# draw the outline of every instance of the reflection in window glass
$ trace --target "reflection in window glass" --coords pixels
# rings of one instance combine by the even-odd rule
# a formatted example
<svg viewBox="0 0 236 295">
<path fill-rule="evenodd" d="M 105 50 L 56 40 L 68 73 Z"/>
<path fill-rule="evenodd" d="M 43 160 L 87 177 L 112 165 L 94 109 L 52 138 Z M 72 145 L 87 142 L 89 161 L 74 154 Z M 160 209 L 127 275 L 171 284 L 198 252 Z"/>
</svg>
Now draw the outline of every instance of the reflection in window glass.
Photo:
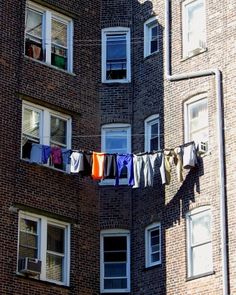
<svg viewBox="0 0 236 295">
<path fill-rule="evenodd" d="M 67 121 L 54 116 L 51 116 L 51 143 L 55 145 L 62 146 L 66 146 L 67 130 Z"/>
</svg>

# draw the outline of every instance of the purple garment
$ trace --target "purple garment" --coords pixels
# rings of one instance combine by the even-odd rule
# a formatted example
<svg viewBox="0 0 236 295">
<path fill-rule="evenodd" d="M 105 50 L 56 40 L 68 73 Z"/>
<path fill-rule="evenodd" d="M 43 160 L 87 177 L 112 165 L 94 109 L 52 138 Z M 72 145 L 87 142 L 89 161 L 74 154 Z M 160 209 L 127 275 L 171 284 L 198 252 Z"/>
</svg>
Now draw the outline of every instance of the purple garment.
<svg viewBox="0 0 236 295">
<path fill-rule="evenodd" d="M 52 147 L 51 149 L 52 163 L 55 164 L 60 165 L 62 162 L 62 151 L 60 147 Z"/>
<path fill-rule="evenodd" d="M 47 164 L 49 158 L 51 153 L 51 147 L 46 145 L 42 145 L 42 162 L 43 164 Z"/>
<path fill-rule="evenodd" d="M 125 165 L 127 167 L 128 175 L 128 185 L 133 186 L 134 184 L 134 179 L 133 162 L 133 154 L 123 154 L 121 155 L 117 155 L 117 172 L 116 181 L 116 185 L 119 185 L 119 180 L 121 173 L 122 170 Z"/>
</svg>

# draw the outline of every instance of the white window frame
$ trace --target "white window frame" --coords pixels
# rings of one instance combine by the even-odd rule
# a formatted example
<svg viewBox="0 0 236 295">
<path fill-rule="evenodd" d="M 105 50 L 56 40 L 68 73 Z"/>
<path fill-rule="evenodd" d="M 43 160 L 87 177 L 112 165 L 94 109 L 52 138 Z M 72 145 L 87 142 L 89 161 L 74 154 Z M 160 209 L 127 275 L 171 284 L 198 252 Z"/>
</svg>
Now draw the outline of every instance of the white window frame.
<svg viewBox="0 0 236 295">
<path fill-rule="evenodd" d="M 199 102 L 199 103 L 204 100 L 206 100 L 208 106 L 208 99 L 206 93 L 204 93 L 194 96 L 186 101 L 184 104 L 184 122 L 185 120 L 184 128 L 185 138 L 185 142 L 189 142 L 192 140 L 190 136 L 190 117 L 189 108 L 191 105 Z M 208 137 L 206 143 L 207 148 L 209 148 L 209 121 L 207 117 L 208 123 Z M 196 142 L 196 145 L 199 145 L 200 143 L 201 142 Z M 207 114 L 208 112 L 208 108 L 207 109 Z"/>
<path fill-rule="evenodd" d="M 20 219 L 22 218 L 32 220 L 38 222 L 38 258 L 41 262 L 41 274 L 37 278 L 40 280 L 45 281 L 61 285 L 69 286 L 70 282 L 70 245 L 71 227 L 69 223 L 64 222 L 60 221 L 40 215 L 23 211 L 19 211 L 18 226 L 18 240 L 17 261 L 19 260 L 20 232 Z M 47 279 L 46 274 L 46 264 L 47 242 L 47 224 L 56 226 L 65 229 L 64 239 L 65 243 L 63 267 L 63 282 L 59 281 Z M 22 275 L 18 270 L 17 266 L 16 274 Z"/>
<path fill-rule="evenodd" d="M 145 232 L 145 267 L 148 268 L 156 265 L 160 265 L 162 261 L 161 260 L 161 253 L 162 255 L 161 248 L 161 223 L 159 222 L 155 222 L 157 223 L 150 224 L 150 225 L 146 227 Z M 158 251 L 160 254 L 160 258 L 158 261 L 152 262 L 151 261 L 151 255 L 155 252 L 152 252 L 151 245 L 151 232 L 157 229 L 158 229 L 159 231 L 159 244 L 160 250 Z"/>
<path fill-rule="evenodd" d="M 147 20 L 144 24 L 144 58 L 150 55 L 152 55 L 158 52 L 159 52 L 160 48 L 159 49 L 160 44 L 159 36 L 159 27 L 158 20 L 156 16 L 153 17 Z M 157 38 L 158 48 L 157 46 L 157 51 L 155 51 L 151 53 L 151 40 L 152 42 L 151 29 L 156 26 L 157 26 L 158 35 Z"/>
<path fill-rule="evenodd" d="M 100 234 L 100 292 L 103 293 L 123 293 L 130 292 L 130 233 L 128 230 L 120 229 L 111 229 L 107 230 L 102 230 Z M 104 274 L 104 237 L 126 237 L 127 243 L 127 260 L 126 264 L 127 282 L 127 288 L 125 289 L 104 289 L 104 281 L 105 277 Z"/>
<path fill-rule="evenodd" d="M 150 152 L 151 151 L 151 147 L 150 143 L 151 139 L 151 128 L 154 124 L 158 123 L 158 151 L 160 148 L 160 119 L 158 114 L 153 114 L 155 115 L 152 115 L 147 118 L 146 119 L 144 124 L 145 132 L 145 150 L 146 152 Z"/>
<path fill-rule="evenodd" d="M 212 217 L 211 210 L 210 206 L 202 206 L 192 210 L 186 214 L 187 237 L 187 274 L 189 278 L 194 277 L 200 276 L 213 272 L 213 261 L 212 242 Z M 207 212 L 207 210 L 210 217 L 211 227 L 211 232 L 209 240 L 208 240 L 203 243 L 197 245 L 193 245 L 192 240 L 192 228 L 191 217 L 198 214 L 202 213 Z M 206 271 L 206 272 L 195 275 L 193 273 L 193 256 L 192 251 L 193 253 L 193 248 L 200 247 L 204 245 L 210 243 L 211 245 L 211 253 L 208 254 L 211 256 L 211 269 Z"/>
<path fill-rule="evenodd" d="M 26 9 L 30 9 L 43 14 L 42 27 L 42 46 L 45 51 L 45 61 L 41 61 L 35 60 L 42 63 L 47 64 L 56 69 L 58 69 L 64 71 L 73 72 L 73 23 L 72 19 L 64 15 L 49 9 L 33 2 L 29 1 L 27 3 Z M 67 55 L 68 53 L 67 60 L 67 68 L 66 70 L 60 69 L 60 68 L 56 66 L 51 64 L 51 25 L 52 19 L 54 19 L 66 25 L 67 25 Z M 26 31 L 25 33 L 25 41 L 26 39 Z M 36 59 L 31 58 L 34 60 Z M 25 21 L 26 23 L 26 18 Z"/>
<path fill-rule="evenodd" d="M 183 57 L 185 58 L 190 57 L 201 52 L 206 50 L 206 17 L 205 0 L 188 0 L 182 2 L 182 28 L 183 36 L 182 34 L 183 53 Z M 203 22 L 204 29 L 204 33 L 203 40 L 199 40 L 199 42 L 198 46 L 194 48 L 189 46 L 190 45 L 188 41 L 188 32 L 189 34 L 188 25 L 188 5 L 192 5 L 194 2 L 198 2 L 199 1 L 203 2 L 203 13 L 201 21 Z"/>
<path fill-rule="evenodd" d="M 106 132 L 112 130 L 126 130 L 127 132 L 127 153 L 131 153 L 131 126 L 130 124 L 118 123 L 111 123 L 113 124 L 108 124 L 102 125 L 101 130 L 101 148 L 102 152 L 106 152 L 106 144 L 105 146 L 106 138 Z M 114 185 L 114 179 L 105 179 L 98 184 L 102 185 Z M 120 178 L 119 180 L 119 184 L 122 185 L 127 185 L 128 183 L 128 178 Z"/>
<path fill-rule="evenodd" d="M 102 29 L 102 79 L 102 83 L 129 83 L 131 80 L 131 51 L 130 46 L 131 48 L 130 35 L 130 28 L 124 27 L 108 27 L 110 28 L 106 28 Z M 126 34 L 126 51 L 127 57 L 126 66 L 127 70 L 125 79 L 117 79 L 107 80 L 106 75 L 106 58 L 107 52 L 106 51 L 107 45 L 106 47 L 107 41 L 107 36 L 111 35 L 115 35 L 113 34 Z"/>
<path fill-rule="evenodd" d="M 22 106 L 22 130 L 21 135 L 23 135 L 23 124 L 24 109 L 28 109 L 33 110 L 39 112 L 40 116 L 39 137 L 39 144 L 47 145 L 50 146 L 50 120 L 51 116 L 57 117 L 67 122 L 67 128 L 66 132 L 67 136 L 66 141 L 66 147 L 67 149 L 71 149 L 71 139 L 72 141 L 71 135 L 72 131 L 71 127 L 72 121 L 70 116 L 57 112 L 52 110 L 29 102 L 23 101 Z M 22 159 L 26 160 L 22 157 L 22 144 L 21 147 L 21 159 Z M 69 167 L 67 167 L 67 172 L 69 172 Z"/>
</svg>

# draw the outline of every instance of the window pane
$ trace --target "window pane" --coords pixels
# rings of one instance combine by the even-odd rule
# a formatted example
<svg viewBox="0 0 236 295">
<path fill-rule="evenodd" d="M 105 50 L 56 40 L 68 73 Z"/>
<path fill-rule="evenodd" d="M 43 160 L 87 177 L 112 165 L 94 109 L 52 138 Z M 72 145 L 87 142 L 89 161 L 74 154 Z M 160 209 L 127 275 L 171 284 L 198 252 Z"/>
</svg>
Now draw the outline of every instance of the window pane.
<svg viewBox="0 0 236 295">
<path fill-rule="evenodd" d="M 107 153 L 127 153 L 127 130 L 110 130 L 105 132 L 105 148 Z"/>
<path fill-rule="evenodd" d="M 126 251 L 116 252 L 112 251 L 114 252 L 104 252 L 104 261 L 107 262 L 119 262 L 126 261 L 127 257 L 126 256 Z"/>
<path fill-rule="evenodd" d="M 21 231 L 23 231 L 31 233 L 37 234 L 37 225 L 38 225 L 37 221 L 33 221 L 28 219 L 21 218 L 20 221 L 20 227 Z"/>
<path fill-rule="evenodd" d="M 60 22 L 54 19 L 52 19 L 52 43 L 63 46 L 63 47 L 67 47 L 67 25 Z"/>
<path fill-rule="evenodd" d="M 151 151 L 156 150 L 158 150 L 159 146 L 159 139 L 157 136 L 156 138 L 152 138 L 150 141 L 150 149 Z"/>
<path fill-rule="evenodd" d="M 56 45 L 52 45 L 51 50 L 51 64 L 59 68 L 66 70 L 67 68 L 67 49 L 65 49 Z"/>
<path fill-rule="evenodd" d="M 65 230 L 62 228 L 57 227 L 52 225 L 48 225 L 47 228 L 47 250 L 48 250 L 59 253 L 64 253 L 64 234 Z"/>
<path fill-rule="evenodd" d="M 155 137 L 159 135 L 159 125 L 160 124 L 156 123 L 152 125 L 151 126 L 151 138 Z"/>
<path fill-rule="evenodd" d="M 46 269 L 46 273 L 47 279 L 59 281 L 63 281 L 63 257 L 55 256 L 57 255 L 47 254 Z"/>
<path fill-rule="evenodd" d="M 106 262 L 104 266 L 105 268 L 105 277 L 126 277 L 126 263 L 109 264 L 106 264 Z"/>
<path fill-rule="evenodd" d="M 104 282 L 104 289 L 126 289 L 127 287 L 127 279 L 105 279 Z"/>
<path fill-rule="evenodd" d="M 151 43 L 151 53 L 153 53 L 157 51 L 158 51 L 158 44 L 157 40 L 152 40 Z"/>
<path fill-rule="evenodd" d="M 204 245 L 196 247 L 192 249 L 193 269 L 193 274 L 191 275 L 196 275 L 212 271 L 212 247 L 211 243 L 209 243 Z"/>
<path fill-rule="evenodd" d="M 42 38 L 42 14 L 32 10 L 28 9 L 27 8 L 26 17 L 26 33 L 30 34 L 32 36 L 39 37 L 37 38 Z"/>
<path fill-rule="evenodd" d="M 38 250 L 36 249 L 26 247 L 20 246 L 19 249 L 19 257 L 22 258 L 26 257 L 33 258 L 38 258 Z"/>
<path fill-rule="evenodd" d="M 152 263 L 156 262 L 160 260 L 160 254 L 158 251 L 157 253 L 151 254 L 151 263 Z"/>
<path fill-rule="evenodd" d="M 127 248 L 126 237 L 104 237 L 104 251 L 113 251 L 126 250 Z"/>
<path fill-rule="evenodd" d="M 209 241 L 211 238 L 211 218 L 209 212 L 210 211 L 204 211 L 206 212 L 199 213 L 191 217 L 192 223 L 192 244 L 195 245 Z"/>
<path fill-rule="evenodd" d="M 35 138 L 39 138 L 39 134 L 40 118 L 40 113 L 36 111 L 30 109 L 24 108 L 23 115 L 23 133 L 31 136 Z"/>
<path fill-rule="evenodd" d="M 67 121 L 64 120 L 57 117 L 51 116 L 51 142 L 55 143 L 56 144 L 64 146 L 66 145 L 67 131 Z"/>
<path fill-rule="evenodd" d="M 23 246 L 33 248 L 37 248 L 37 235 L 29 234 L 31 233 L 20 232 L 20 245 Z"/>
</svg>

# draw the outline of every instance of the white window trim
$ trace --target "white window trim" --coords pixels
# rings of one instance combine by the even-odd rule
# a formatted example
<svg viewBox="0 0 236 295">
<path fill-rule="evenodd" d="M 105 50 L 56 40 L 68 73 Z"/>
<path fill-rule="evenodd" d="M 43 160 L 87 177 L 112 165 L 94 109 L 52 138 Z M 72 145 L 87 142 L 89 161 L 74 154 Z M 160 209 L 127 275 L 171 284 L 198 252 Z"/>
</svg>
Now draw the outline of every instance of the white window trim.
<svg viewBox="0 0 236 295">
<path fill-rule="evenodd" d="M 159 29 L 158 20 L 156 16 L 153 17 L 147 20 L 144 24 L 144 58 L 150 55 L 152 55 L 160 51 L 159 45 L 160 47 L 159 40 L 159 35 L 157 41 L 158 42 L 158 46 L 157 51 L 156 51 L 152 53 L 150 52 L 151 50 L 150 41 L 151 43 L 150 32 L 152 27 L 156 25 L 158 29 L 158 33 L 159 33 Z"/>
<path fill-rule="evenodd" d="M 192 252 L 191 235 L 192 231 L 190 217 L 191 219 L 191 216 L 207 211 L 209 211 L 209 212 L 211 219 L 211 234 L 210 238 L 211 248 L 211 253 L 208 255 L 213 255 L 212 248 L 212 223 L 213 225 L 212 218 L 211 207 L 209 206 L 202 206 L 192 210 L 186 214 L 186 219 L 187 239 L 187 275 L 189 278 L 194 277 L 193 272 L 193 261 Z M 211 265 L 212 269 L 206 272 L 196 275 L 197 276 L 201 276 L 208 273 L 213 271 L 213 260 Z M 206 242 L 204 243 L 209 243 L 207 242 Z"/>
<path fill-rule="evenodd" d="M 67 128 L 66 133 L 67 131 L 66 147 L 67 149 L 71 149 L 71 139 L 72 141 L 71 135 L 72 131 L 71 127 L 72 121 L 70 116 L 63 114 L 58 112 L 29 102 L 23 101 L 22 106 L 22 126 L 21 137 L 23 133 L 23 121 L 24 109 L 27 108 L 33 110 L 34 110 L 40 113 L 40 120 L 39 139 L 39 143 L 42 144 L 51 146 L 50 145 L 50 119 L 51 115 L 52 115 L 61 119 L 65 120 L 67 123 Z M 26 159 L 22 158 L 22 145 L 21 148 L 21 159 L 28 161 Z M 60 169 L 57 169 L 50 166 L 48 166 L 48 167 L 61 171 Z"/>
<path fill-rule="evenodd" d="M 154 114 L 145 119 L 145 124 L 144 122 L 145 128 L 145 150 L 146 152 L 150 152 L 151 150 L 150 144 L 151 134 L 151 126 L 156 123 L 158 123 L 158 151 L 160 148 L 160 119 L 158 114 Z"/>
<path fill-rule="evenodd" d="M 73 71 L 73 23 L 72 19 L 64 15 L 35 3 L 28 0 L 26 8 L 28 8 L 34 10 L 43 14 L 42 27 L 42 45 L 44 49 L 45 47 L 45 52 L 46 60 L 44 61 L 40 61 L 27 56 L 27 58 L 33 59 L 34 61 L 45 64 L 49 65 L 54 68 L 59 70 L 68 72 L 72 73 Z M 67 62 L 67 69 L 65 70 L 59 68 L 51 64 L 51 22 L 52 18 L 53 18 L 67 25 L 67 55 L 68 53 Z M 25 32 L 25 41 L 26 39 L 26 30 Z M 25 17 L 25 22 L 26 24 L 26 19 L 27 15 Z M 44 41 L 47 40 L 47 42 Z"/>
<path fill-rule="evenodd" d="M 206 93 L 202 93 L 192 97 L 185 102 L 184 105 L 184 133 L 185 143 L 190 142 L 190 123 L 189 110 L 189 106 L 194 103 L 196 103 L 199 101 L 206 100 L 208 105 L 208 100 L 207 95 Z M 208 120 L 208 138 L 207 142 L 208 146 L 208 151 L 209 149 L 209 118 L 207 118 Z"/>
<path fill-rule="evenodd" d="M 182 2 L 182 30 L 183 58 L 185 58 L 193 56 L 206 50 L 207 45 L 206 44 L 206 17 L 205 0 L 187 0 Z M 187 25 L 188 19 L 186 10 L 186 6 L 187 6 L 192 3 L 199 1 L 203 1 L 204 8 L 202 21 L 204 22 L 205 29 L 205 33 L 204 40 L 202 40 L 203 44 L 201 46 L 199 43 L 199 46 L 190 50 L 188 49 L 189 47 L 187 39 L 188 29 L 188 23 Z"/>
<path fill-rule="evenodd" d="M 160 265 L 162 263 L 161 254 L 161 223 L 159 222 L 155 222 L 157 223 L 150 224 L 150 225 L 146 227 L 145 232 L 145 267 L 148 268 L 156 265 Z M 152 231 L 158 228 L 159 229 L 160 235 L 159 243 L 160 247 L 160 260 L 157 261 L 152 263 L 151 260 L 151 256 L 150 241 L 150 235 L 151 231 Z"/>
<path fill-rule="evenodd" d="M 122 229 L 109 229 L 107 230 L 102 230 L 100 234 L 100 292 L 103 293 L 123 293 L 130 292 L 130 231 Z M 127 288 L 125 289 L 104 289 L 104 241 L 103 237 L 115 237 L 117 236 L 126 236 L 127 240 L 127 269 L 126 267 L 127 275 Z"/>
<path fill-rule="evenodd" d="M 131 80 L 131 51 L 130 46 L 131 48 L 130 35 L 130 28 L 124 27 L 109 27 L 111 28 L 106 28 L 102 29 L 102 55 L 101 60 L 102 58 L 102 83 L 129 83 Z M 106 77 L 106 40 L 107 40 L 106 36 L 110 34 L 115 34 L 115 33 L 119 34 L 122 33 L 126 34 L 126 38 L 127 42 L 126 44 L 127 60 L 127 75 L 126 79 L 119 79 L 107 80 Z"/>
<path fill-rule="evenodd" d="M 127 130 L 127 153 L 131 153 L 131 126 L 130 124 L 118 123 L 111 123 L 113 124 L 108 124 L 102 125 L 101 130 L 101 144 L 102 152 L 105 152 L 105 141 L 106 131 L 110 130 L 114 130 L 116 128 L 118 129 L 123 128 Z M 101 181 L 98 183 L 101 185 L 114 185 L 115 180 L 113 179 L 105 179 Z M 119 180 L 119 185 L 128 185 L 128 178 L 122 178 L 120 179 Z"/>
<path fill-rule="evenodd" d="M 38 222 L 38 259 L 41 260 L 42 264 L 41 274 L 39 276 L 39 280 L 55 283 L 55 284 L 69 286 L 70 282 L 70 245 L 71 227 L 69 223 L 64 222 L 60 221 L 40 215 L 23 211 L 19 211 L 18 226 L 18 235 L 17 258 L 17 262 L 19 259 L 19 253 L 20 231 L 20 219 L 23 218 L 36 221 Z M 47 242 L 47 224 L 52 224 L 65 229 L 65 235 L 64 239 L 65 241 L 63 273 L 64 280 L 63 282 L 52 280 L 46 279 L 46 264 Z M 18 270 L 18 265 L 16 271 L 17 275 L 22 275 Z"/>
</svg>

